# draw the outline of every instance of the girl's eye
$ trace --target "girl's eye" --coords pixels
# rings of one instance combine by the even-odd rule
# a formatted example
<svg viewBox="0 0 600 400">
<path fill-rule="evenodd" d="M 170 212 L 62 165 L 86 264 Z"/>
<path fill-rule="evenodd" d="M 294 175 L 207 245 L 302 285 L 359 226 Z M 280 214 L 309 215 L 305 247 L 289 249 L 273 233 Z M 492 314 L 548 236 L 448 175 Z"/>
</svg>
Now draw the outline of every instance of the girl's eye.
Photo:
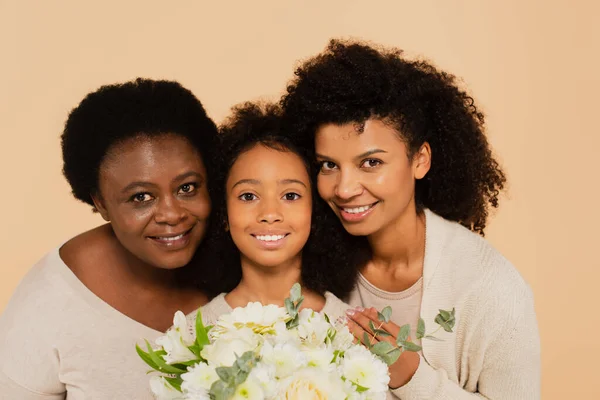
<svg viewBox="0 0 600 400">
<path fill-rule="evenodd" d="M 252 201 L 257 199 L 257 196 L 251 193 L 244 193 L 239 196 L 240 200 L 245 201 Z"/>
<path fill-rule="evenodd" d="M 324 172 L 333 170 L 334 169 L 337 167 L 335 163 L 331 161 L 324 161 L 320 163 L 320 170 Z"/>
<path fill-rule="evenodd" d="M 284 195 L 284 199 L 288 201 L 294 201 L 300 199 L 301 197 L 300 195 L 296 193 L 290 192 L 291 193 L 287 193 Z"/>
<path fill-rule="evenodd" d="M 135 202 L 140 203 L 147 202 L 152 200 L 152 196 L 148 193 L 135 193 L 131 198 L 132 201 Z"/>
<path fill-rule="evenodd" d="M 188 194 L 192 193 L 196 191 L 197 187 L 196 183 L 186 183 L 180 187 L 179 193 L 182 194 Z"/>
<path fill-rule="evenodd" d="M 377 159 L 366 159 L 368 160 L 364 160 L 361 166 L 363 168 L 374 168 L 382 164 L 382 161 Z"/>
</svg>

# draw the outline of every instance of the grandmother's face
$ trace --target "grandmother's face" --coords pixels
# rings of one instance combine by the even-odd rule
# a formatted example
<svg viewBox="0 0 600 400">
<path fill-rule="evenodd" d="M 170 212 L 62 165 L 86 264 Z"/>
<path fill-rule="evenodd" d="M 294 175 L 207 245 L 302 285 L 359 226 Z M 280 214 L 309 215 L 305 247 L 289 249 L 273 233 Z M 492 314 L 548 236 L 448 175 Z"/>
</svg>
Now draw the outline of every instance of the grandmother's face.
<svg viewBox="0 0 600 400">
<path fill-rule="evenodd" d="M 105 220 L 109 221 L 116 237 L 127 251 L 150 266 L 166 269 L 172 269 L 184 266 L 190 261 L 204 236 L 211 206 L 206 184 L 207 179 L 205 166 L 199 153 L 186 138 L 173 134 L 156 136 L 141 136 L 127 140 L 112 147 L 100 165 L 99 178 L 99 193 L 93 196 L 96 207 Z"/>
</svg>

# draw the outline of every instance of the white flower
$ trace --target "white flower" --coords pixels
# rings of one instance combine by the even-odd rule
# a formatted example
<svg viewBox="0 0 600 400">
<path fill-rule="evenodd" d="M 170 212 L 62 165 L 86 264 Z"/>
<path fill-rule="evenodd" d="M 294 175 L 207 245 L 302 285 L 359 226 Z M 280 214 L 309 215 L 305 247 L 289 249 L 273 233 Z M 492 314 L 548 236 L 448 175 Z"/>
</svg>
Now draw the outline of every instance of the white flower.
<svg viewBox="0 0 600 400">
<path fill-rule="evenodd" d="M 320 369 L 324 371 L 331 371 L 335 369 L 336 365 L 331 363 L 334 357 L 334 352 L 332 348 L 323 346 L 319 348 L 311 348 L 303 349 L 306 355 L 308 367 Z"/>
<path fill-rule="evenodd" d="M 282 388 L 278 399 L 293 400 L 333 400 L 344 399 L 347 397 L 343 387 L 343 383 L 339 376 L 334 373 L 328 374 L 316 369 L 304 369 L 296 372 L 289 378 L 282 382 Z"/>
<path fill-rule="evenodd" d="M 265 342 L 261 351 L 262 362 L 275 366 L 275 378 L 283 378 L 292 375 L 297 370 L 305 366 L 307 363 L 306 355 L 298 347 L 291 343 L 277 343 L 272 346 L 269 342 Z"/>
<path fill-rule="evenodd" d="M 236 391 L 230 400 L 264 400 L 265 396 L 260 384 L 254 380 L 249 376 L 244 382 L 237 386 Z"/>
<path fill-rule="evenodd" d="M 298 334 L 304 345 L 311 346 L 319 346 L 325 343 L 329 331 L 333 329 L 332 325 L 326 321 L 322 314 L 313 311 L 309 309 L 304 309 L 299 312 L 299 324 L 297 328 Z"/>
<path fill-rule="evenodd" d="M 332 342 L 332 346 L 337 350 L 344 351 L 354 345 L 354 336 L 350 332 L 348 328 L 345 324 L 336 324 L 336 330 L 337 332 Z"/>
<path fill-rule="evenodd" d="M 274 305 L 268 305 L 264 306 L 258 302 L 251 302 L 245 307 L 237 307 L 230 313 L 221 316 L 211 330 L 211 337 L 215 339 L 221 335 L 234 330 L 246 327 L 252 329 L 256 334 L 274 333 L 276 324 L 284 323 L 290 318 L 285 309 Z"/>
<path fill-rule="evenodd" d="M 344 356 L 340 363 L 340 370 L 343 376 L 349 381 L 368 389 L 365 393 L 369 399 L 371 394 L 380 393 L 384 394 L 383 399 L 385 399 L 385 394 L 388 388 L 389 378 L 388 368 L 386 364 L 375 356 L 367 349 L 362 346 L 356 345 L 345 351 Z"/>
<path fill-rule="evenodd" d="M 208 393 L 213 383 L 219 379 L 214 367 L 204 363 L 199 363 L 188 368 L 188 372 L 181 375 L 183 382 L 181 386 L 183 392 L 191 398 L 198 399 L 205 397 L 209 400 Z"/>
<path fill-rule="evenodd" d="M 173 326 L 167 331 L 165 335 L 156 339 L 156 344 L 162 347 L 167 353 L 164 357 L 165 361 L 170 364 L 179 362 L 183 362 L 193 360 L 197 358 L 195 354 L 187 347 L 193 345 L 195 340 L 188 328 L 186 317 L 181 311 L 176 311 L 173 321 Z"/>
<path fill-rule="evenodd" d="M 250 328 L 242 328 L 242 329 L 230 331 L 220 336 L 210 344 L 203 347 L 200 355 L 211 364 L 216 367 L 221 366 L 231 366 L 236 360 L 236 356 L 242 356 L 245 352 L 258 350 L 261 343 L 261 337 L 253 332 Z"/>
<path fill-rule="evenodd" d="M 183 394 L 174 388 L 162 377 L 156 376 L 150 377 L 150 387 L 157 400 L 183 400 L 184 398 Z"/>
<path fill-rule="evenodd" d="M 252 379 L 258 383 L 261 387 L 264 393 L 266 399 L 273 398 L 277 394 L 278 390 L 278 382 L 275 377 L 275 368 L 273 365 L 267 364 L 263 362 L 259 362 L 251 371 L 249 375 L 249 379 Z"/>
</svg>

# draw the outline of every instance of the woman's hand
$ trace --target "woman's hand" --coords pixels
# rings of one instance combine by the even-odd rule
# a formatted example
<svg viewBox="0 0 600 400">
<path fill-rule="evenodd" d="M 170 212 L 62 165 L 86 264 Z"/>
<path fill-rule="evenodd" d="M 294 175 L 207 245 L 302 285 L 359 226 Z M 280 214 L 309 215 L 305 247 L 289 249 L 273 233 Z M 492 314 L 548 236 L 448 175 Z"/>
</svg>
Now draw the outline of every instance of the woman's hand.
<svg viewBox="0 0 600 400">
<path fill-rule="evenodd" d="M 378 313 L 376 309 L 372 308 L 365 309 L 358 307 L 345 311 L 348 318 L 348 328 L 357 340 L 368 347 L 372 346 L 378 342 L 386 341 L 397 347 L 396 340 L 401 328 L 396 324 L 392 322 L 381 322 L 378 318 Z M 400 387 L 408 383 L 418 368 L 420 361 L 420 357 L 418 353 L 411 351 L 404 351 L 397 360 L 393 364 L 389 366 L 390 379 L 389 386 L 393 389 Z M 372 325 L 378 330 L 386 331 L 390 335 L 375 335 L 372 329 Z M 369 339 L 369 343 L 364 342 Z"/>
</svg>

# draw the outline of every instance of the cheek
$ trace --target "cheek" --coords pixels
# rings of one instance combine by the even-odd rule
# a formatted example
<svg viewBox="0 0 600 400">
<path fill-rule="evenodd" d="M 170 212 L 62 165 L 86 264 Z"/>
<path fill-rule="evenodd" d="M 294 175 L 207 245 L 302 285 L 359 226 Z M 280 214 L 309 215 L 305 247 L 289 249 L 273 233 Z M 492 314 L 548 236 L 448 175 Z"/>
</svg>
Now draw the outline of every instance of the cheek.
<svg viewBox="0 0 600 400">
<path fill-rule="evenodd" d="M 292 223 L 296 231 L 304 234 L 307 238 L 310 233 L 311 228 L 312 216 L 312 204 L 308 202 L 300 207 L 296 207 L 288 212 L 289 218 L 291 218 L 293 222 Z"/>
<path fill-rule="evenodd" d="M 111 214 L 111 223 L 114 229 L 118 230 L 124 233 L 137 233 L 145 228 L 151 220 L 154 213 L 154 207 L 147 207 L 143 208 L 122 210 L 122 208 L 119 212 Z"/>
<path fill-rule="evenodd" d="M 326 199 L 330 198 L 334 192 L 335 182 L 333 176 L 329 175 L 319 175 L 317 178 L 317 190 L 321 198 Z"/>
<path fill-rule="evenodd" d="M 199 219 L 207 219 L 210 214 L 212 210 L 212 207 L 211 203 L 210 198 L 207 192 L 204 192 L 195 199 L 188 207 L 191 213 Z"/>
</svg>

